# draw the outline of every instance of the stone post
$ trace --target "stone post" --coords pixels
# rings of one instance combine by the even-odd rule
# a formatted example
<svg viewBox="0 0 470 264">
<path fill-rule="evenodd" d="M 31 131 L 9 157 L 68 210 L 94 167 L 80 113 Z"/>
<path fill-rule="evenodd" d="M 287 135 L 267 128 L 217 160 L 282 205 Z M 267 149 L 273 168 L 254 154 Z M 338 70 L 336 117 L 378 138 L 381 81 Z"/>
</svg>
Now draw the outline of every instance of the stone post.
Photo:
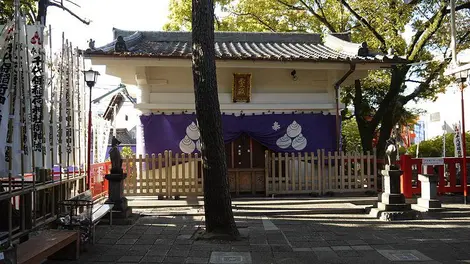
<svg viewBox="0 0 470 264">
<path fill-rule="evenodd" d="M 406 203 L 405 197 L 401 192 L 401 176 L 403 172 L 399 170 L 394 167 L 387 166 L 386 169 L 381 171 L 381 173 L 383 176 L 383 192 L 379 196 L 379 201 L 376 208 L 372 208 L 370 212 L 371 216 L 387 221 L 400 220 L 410 220 L 419 218 L 419 214 L 411 209 L 411 205 Z"/>
<path fill-rule="evenodd" d="M 417 204 L 413 204 L 412 207 L 415 210 L 423 212 L 429 212 L 442 210 L 441 206 L 441 202 L 437 198 L 437 184 L 439 180 L 439 176 L 436 174 L 418 174 L 418 178 L 421 183 L 421 197 L 417 199 Z"/>
<path fill-rule="evenodd" d="M 113 211 L 113 217 L 120 218 L 127 218 L 131 215 L 132 211 L 128 204 L 127 199 L 124 195 L 124 180 L 128 175 L 124 173 L 118 174 L 112 174 L 114 173 L 105 175 L 105 178 L 109 181 L 108 200 L 105 202 L 109 204 L 114 204 Z"/>
</svg>

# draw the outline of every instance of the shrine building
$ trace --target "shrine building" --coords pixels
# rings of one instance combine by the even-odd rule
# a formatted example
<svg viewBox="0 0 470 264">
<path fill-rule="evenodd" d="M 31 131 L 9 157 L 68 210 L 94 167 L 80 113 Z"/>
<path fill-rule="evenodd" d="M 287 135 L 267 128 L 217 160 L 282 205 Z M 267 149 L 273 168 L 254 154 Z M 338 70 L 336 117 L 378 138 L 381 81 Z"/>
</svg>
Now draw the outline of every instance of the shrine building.
<svg viewBox="0 0 470 264">
<path fill-rule="evenodd" d="M 344 107 L 337 99 L 339 87 L 353 84 L 355 80 L 366 77 L 371 70 L 376 70 L 407 62 L 400 57 L 390 54 L 380 54 L 369 50 L 366 43 L 350 43 L 348 34 L 272 33 L 230 32 L 215 32 L 215 44 L 218 88 L 227 158 L 229 168 L 250 168 L 263 167 L 265 150 L 276 152 L 315 152 L 319 149 L 334 151 L 339 148 L 339 113 Z M 123 84 L 139 86 L 141 93 L 135 106 L 141 113 L 141 126 L 138 126 L 136 139 L 137 154 L 158 154 L 170 149 L 173 153 L 194 153 L 201 149 L 196 118 L 191 55 L 191 32 L 155 32 L 114 30 L 114 41 L 106 45 L 84 51 L 85 57 L 91 59 L 93 65 L 105 65 L 107 74 L 121 78 Z"/>
</svg>

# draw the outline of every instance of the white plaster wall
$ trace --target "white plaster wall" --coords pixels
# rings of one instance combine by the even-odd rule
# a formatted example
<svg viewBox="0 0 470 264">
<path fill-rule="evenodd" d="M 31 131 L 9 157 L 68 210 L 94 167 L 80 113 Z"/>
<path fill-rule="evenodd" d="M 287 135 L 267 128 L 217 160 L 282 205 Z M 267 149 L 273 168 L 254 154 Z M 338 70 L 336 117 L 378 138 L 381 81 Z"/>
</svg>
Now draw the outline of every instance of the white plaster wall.
<svg viewBox="0 0 470 264">
<path fill-rule="evenodd" d="M 292 80 L 291 69 L 270 69 L 248 68 L 220 68 L 216 70 L 217 76 L 219 93 L 231 93 L 233 84 L 233 73 L 252 73 L 252 93 L 304 93 L 308 92 L 317 93 L 327 92 L 328 88 L 328 71 L 324 70 L 296 70 L 297 81 Z M 151 92 L 168 93 L 184 93 L 193 92 L 193 78 L 191 68 L 171 67 L 147 67 L 147 78 L 151 88 Z M 166 80 L 167 84 L 151 84 L 154 83 L 162 83 L 162 80 Z"/>
<path fill-rule="evenodd" d="M 220 102 L 222 111 L 239 111 L 243 110 L 248 112 L 293 110 L 304 111 L 331 111 L 335 109 L 334 84 L 343 74 L 343 70 L 309 69 L 296 70 L 296 80 L 291 75 L 292 69 L 260 68 L 227 68 L 217 68 L 217 76 Z M 170 110 L 176 111 L 181 110 L 189 111 L 194 110 L 193 78 L 191 68 L 183 67 L 140 67 L 136 72 L 136 78 L 142 91 L 142 95 L 136 108 L 152 112 Z M 232 103 L 233 73 L 250 73 L 252 77 L 252 98 L 250 103 Z M 361 77 L 365 71 L 355 72 L 356 77 Z"/>
</svg>

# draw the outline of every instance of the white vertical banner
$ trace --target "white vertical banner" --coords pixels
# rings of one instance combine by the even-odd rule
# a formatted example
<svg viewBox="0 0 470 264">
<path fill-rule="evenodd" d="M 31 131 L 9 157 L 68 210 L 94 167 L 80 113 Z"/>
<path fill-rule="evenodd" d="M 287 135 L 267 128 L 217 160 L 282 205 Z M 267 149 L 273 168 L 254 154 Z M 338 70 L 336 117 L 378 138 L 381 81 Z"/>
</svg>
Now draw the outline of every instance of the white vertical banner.
<svg viewBox="0 0 470 264">
<path fill-rule="evenodd" d="M 29 63 L 30 59 L 30 51 L 31 47 L 29 44 L 28 32 L 26 24 L 23 17 L 22 24 L 22 31 L 23 33 L 20 38 L 22 48 L 21 55 L 22 56 L 21 63 L 20 83 L 21 95 L 21 109 L 22 113 L 21 117 L 23 148 L 23 168 L 25 173 L 30 173 L 34 172 L 32 161 L 32 142 L 31 138 L 32 134 L 31 125 L 31 93 L 30 95 L 31 88 Z"/>
<path fill-rule="evenodd" d="M 73 123 L 72 116 L 72 88 L 71 78 L 70 49 L 68 39 L 66 42 L 66 56 L 65 79 L 65 124 L 66 130 L 65 128 L 66 146 L 66 163 L 68 167 L 73 165 L 73 148 L 72 121 Z"/>
<path fill-rule="evenodd" d="M 32 144 L 32 149 L 36 168 L 37 167 L 41 167 L 45 164 L 44 157 L 43 140 L 44 142 L 44 131 L 43 127 L 44 117 L 44 88 L 45 84 L 44 71 L 44 54 L 42 34 L 42 29 L 38 25 L 38 29 L 30 39 L 32 60 L 31 61 L 31 110 Z"/>
<path fill-rule="evenodd" d="M 49 26 L 48 36 L 49 38 L 49 60 L 48 65 L 51 65 L 48 69 L 48 86 L 50 87 L 48 96 L 49 100 L 49 104 L 48 122 L 49 120 L 48 129 L 48 135 L 45 136 L 49 139 L 48 140 L 49 157 L 45 163 L 51 165 L 45 167 L 53 169 L 53 166 L 57 164 L 57 152 L 56 145 L 57 135 L 56 100 L 57 80 L 58 76 L 54 70 L 57 65 L 57 56 L 55 59 L 52 50 L 52 42 L 51 37 L 52 33 L 51 30 L 51 26 Z"/>
<path fill-rule="evenodd" d="M 14 106 L 10 110 L 10 122 L 7 133 L 7 143 L 6 154 L 7 160 L 11 161 L 11 175 L 15 177 L 21 175 L 22 167 L 22 154 L 21 150 L 22 142 L 21 117 L 21 91 L 20 86 L 22 74 L 21 45 L 21 34 L 25 32 L 21 32 L 21 20 L 18 15 L 16 22 L 13 53 L 13 67 L 12 82 L 10 88 L 10 105 Z"/>
<path fill-rule="evenodd" d="M 101 143 L 100 162 L 105 162 L 106 154 L 108 146 L 109 141 L 109 137 L 111 128 L 111 122 L 103 119 L 104 124 L 103 129 L 101 136 Z"/>
<path fill-rule="evenodd" d="M 80 90 L 80 80 L 79 61 L 79 57 L 78 48 L 75 48 L 73 55 L 73 64 L 74 84 L 74 137 L 75 143 L 74 141 L 75 151 L 75 164 L 79 169 L 82 163 L 81 152 L 85 150 L 81 148 L 81 142 L 82 140 L 80 132 L 80 108 L 81 104 L 80 99 L 81 101 Z"/>
<path fill-rule="evenodd" d="M 42 25 L 40 25 L 40 36 L 42 40 L 41 47 L 42 45 L 43 67 L 44 82 L 43 87 L 44 87 L 43 100 L 43 148 L 44 168 L 48 169 L 52 169 L 51 159 L 50 138 L 50 120 L 51 102 L 50 98 L 51 88 L 51 79 L 50 72 L 46 66 L 48 61 L 46 49 L 44 47 L 47 37 L 45 33 L 45 27 Z M 50 32 L 47 33 L 50 34 Z M 51 45 L 51 43 L 48 44 Z"/>
<path fill-rule="evenodd" d="M 454 124 L 454 132 L 455 130 L 454 139 L 454 156 L 457 157 L 462 157 L 462 136 L 461 134 L 460 121 L 459 124 Z"/>
<path fill-rule="evenodd" d="M 61 77 L 60 94 L 59 101 L 60 99 L 60 113 L 59 117 L 60 129 L 60 149 L 61 151 L 60 156 L 61 168 L 66 169 L 68 164 L 67 157 L 68 157 L 67 152 L 67 144 L 66 129 L 67 131 L 66 122 L 67 115 L 66 110 L 66 103 L 67 105 L 66 95 L 68 87 L 67 86 L 67 62 L 68 58 L 66 50 L 68 49 L 64 41 L 61 56 L 61 60 L 62 60 L 60 65 L 61 69 L 60 68 L 61 74 L 60 72 Z"/>
<path fill-rule="evenodd" d="M 83 140 L 81 145 L 83 150 L 82 154 L 83 162 L 82 168 L 84 171 L 86 167 L 87 169 L 88 156 L 90 151 L 88 147 L 88 138 L 90 134 L 88 130 L 88 123 L 89 95 L 89 88 L 85 85 L 85 81 L 83 76 L 82 74 L 80 80 L 81 88 L 81 93 L 82 97 L 81 112 L 83 114 L 82 119 L 81 129 L 82 129 Z M 85 65 L 85 62 L 83 56 L 80 61 L 81 69 L 84 69 Z"/>
<path fill-rule="evenodd" d="M 1 37 L 4 42 L 3 46 L 0 52 L 1 57 L 0 64 L 0 131 L 2 131 L 0 134 L 0 177 L 8 177 L 9 158 L 6 156 L 7 136 L 8 124 L 10 116 L 10 87 L 12 84 L 12 75 L 14 68 L 13 62 L 14 50 L 14 38 L 15 26 L 13 22 L 9 21 L 3 29 L 1 33 Z"/>
</svg>

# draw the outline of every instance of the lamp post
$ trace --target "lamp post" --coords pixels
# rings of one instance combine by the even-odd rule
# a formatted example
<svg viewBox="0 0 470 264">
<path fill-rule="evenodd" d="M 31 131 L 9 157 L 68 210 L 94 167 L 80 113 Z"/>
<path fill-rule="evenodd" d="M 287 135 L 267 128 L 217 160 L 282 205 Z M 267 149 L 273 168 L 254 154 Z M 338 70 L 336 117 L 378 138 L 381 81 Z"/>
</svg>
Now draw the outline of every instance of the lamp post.
<svg viewBox="0 0 470 264">
<path fill-rule="evenodd" d="M 84 75 L 84 78 L 87 85 L 90 89 L 89 96 L 89 107 L 88 128 L 88 147 L 87 168 L 87 181 L 88 189 L 90 189 L 91 185 L 91 157 L 92 141 L 91 136 L 92 138 L 92 89 L 96 83 L 98 77 L 100 73 L 91 69 L 87 71 L 83 71 Z"/>
<path fill-rule="evenodd" d="M 457 73 L 455 75 L 457 79 L 460 83 L 461 105 L 462 125 L 462 129 L 461 134 L 462 132 L 462 156 L 463 158 L 462 163 L 461 176 L 461 180 L 463 188 L 464 198 L 464 204 L 467 204 L 467 171 L 466 148 L 466 144 L 465 121 L 465 116 L 464 99 L 464 95 L 465 83 L 467 79 L 468 73 L 467 69 L 464 71 L 460 71 Z"/>
</svg>

